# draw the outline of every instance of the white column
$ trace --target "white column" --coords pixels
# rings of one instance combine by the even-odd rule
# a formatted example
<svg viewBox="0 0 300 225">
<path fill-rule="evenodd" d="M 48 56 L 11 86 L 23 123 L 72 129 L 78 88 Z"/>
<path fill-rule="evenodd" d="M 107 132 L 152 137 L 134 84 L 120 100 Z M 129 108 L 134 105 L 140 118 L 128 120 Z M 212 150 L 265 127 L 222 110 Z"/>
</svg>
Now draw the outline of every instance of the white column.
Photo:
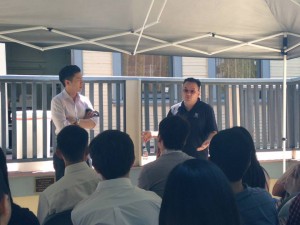
<svg viewBox="0 0 300 225">
<path fill-rule="evenodd" d="M 142 165 L 141 164 L 141 81 L 137 79 L 138 80 L 126 80 L 126 133 L 130 135 L 131 139 L 133 140 L 135 151 L 135 159 L 134 166 Z"/>
<path fill-rule="evenodd" d="M 4 43 L 0 43 L 0 76 L 5 75 L 7 75 L 6 64 L 6 54 L 5 45 Z M 8 122 L 7 120 L 6 127 L 6 142 L 7 146 L 5 147 L 8 147 Z M 3 147 L 2 144 L 2 135 L 0 135 L 0 146 Z M 1 106 L 1 90 L 0 88 L 0 108 Z M 1 117 L 0 120 L 0 129 L 2 126 L 1 121 Z M 6 107 L 6 116 L 8 112 Z M 7 96 L 6 92 L 5 94 L 4 92 L 5 96 Z M 1 109 L 0 111 L 0 116 L 1 114 Z M 7 98 L 6 101 L 7 103 Z"/>
</svg>

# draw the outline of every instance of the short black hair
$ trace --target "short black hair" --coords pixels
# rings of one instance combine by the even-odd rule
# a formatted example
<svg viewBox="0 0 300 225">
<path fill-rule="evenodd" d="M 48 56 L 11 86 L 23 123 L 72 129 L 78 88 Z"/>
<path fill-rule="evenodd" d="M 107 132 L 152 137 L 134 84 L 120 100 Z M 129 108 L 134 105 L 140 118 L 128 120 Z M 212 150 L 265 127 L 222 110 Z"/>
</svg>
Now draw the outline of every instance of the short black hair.
<svg viewBox="0 0 300 225">
<path fill-rule="evenodd" d="M 210 160 L 220 167 L 231 182 L 236 182 L 242 179 L 243 176 L 248 168 L 250 164 L 251 156 L 253 149 L 253 141 L 251 136 L 247 130 L 242 127 L 235 127 L 221 131 L 212 138 L 209 149 L 210 153 Z"/>
<path fill-rule="evenodd" d="M 236 204 L 234 195 L 227 178 L 221 170 L 214 164 L 204 159 L 190 159 L 181 164 L 177 165 L 171 172 L 168 177 L 162 202 L 159 218 L 159 225 L 180 225 L 184 224 L 193 225 L 203 224 L 208 225 L 224 224 L 239 225 L 239 215 Z"/>
<path fill-rule="evenodd" d="M 199 89 L 201 86 L 201 81 L 198 79 L 194 79 L 196 78 L 188 77 L 190 78 L 186 78 L 183 82 L 184 85 L 186 82 L 196 83 Z"/>
<path fill-rule="evenodd" d="M 183 118 L 179 116 L 170 116 L 165 118 L 160 122 L 159 127 L 159 135 L 160 137 L 163 141 L 165 148 L 175 150 L 181 150 L 183 147 L 186 141 L 187 136 L 188 136 L 190 128 L 189 123 Z"/>
<path fill-rule="evenodd" d="M 94 167 L 106 180 L 120 178 L 128 174 L 134 162 L 135 157 L 134 154 L 134 145 L 129 135 L 125 133 L 118 130 L 107 130 L 97 135 L 92 141 L 89 146 L 92 163 Z"/>
<path fill-rule="evenodd" d="M 60 81 L 63 85 L 65 88 L 65 80 L 72 80 L 72 79 L 76 73 L 81 72 L 80 68 L 78 66 L 74 65 L 70 65 L 66 66 L 60 70 L 59 75 L 59 79 Z"/>
<path fill-rule="evenodd" d="M 84 159 L 85 151 L 87 150 L 88 144 L 88 132 L 84 129 L 78 126 L 74 125 L 70 125 L 65 127 L 61 130 L 57 136 L 57 147 L 61 152 L 66 160 L 72 163 L 76 163 L 81 161 Z"/>
</svg>

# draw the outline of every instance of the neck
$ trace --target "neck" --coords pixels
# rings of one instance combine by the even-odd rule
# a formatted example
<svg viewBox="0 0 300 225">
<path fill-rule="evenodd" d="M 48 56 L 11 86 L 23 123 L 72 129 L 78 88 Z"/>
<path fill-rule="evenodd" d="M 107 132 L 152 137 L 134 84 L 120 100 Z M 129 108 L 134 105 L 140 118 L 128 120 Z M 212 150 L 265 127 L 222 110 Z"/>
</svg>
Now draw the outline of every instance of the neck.
<svg viewBox="0 0 300 225">
<path fill-rule="evenodd" d="M 67 88 L 65 89 L 66 91 L 75 102 L 75 100 L 77 95 L 76 91 L 75 93 L 70 90 L 68 90 Z"/>
<path fill-rule="evenodd" d="M 195 104 L 191 105 L 189 105 L 184 102 L 184 105 L 187 111 L 189 111 L 193 108 Z"/>
<path fill-rule="evenodd" d="M 235 194 L 242 192 L 244 189 L 244 187 L 242 183 L 242 180 L 240 180 L 236 182 L 231 182 L 230 184 L 232 189 Z"/>
</svg>

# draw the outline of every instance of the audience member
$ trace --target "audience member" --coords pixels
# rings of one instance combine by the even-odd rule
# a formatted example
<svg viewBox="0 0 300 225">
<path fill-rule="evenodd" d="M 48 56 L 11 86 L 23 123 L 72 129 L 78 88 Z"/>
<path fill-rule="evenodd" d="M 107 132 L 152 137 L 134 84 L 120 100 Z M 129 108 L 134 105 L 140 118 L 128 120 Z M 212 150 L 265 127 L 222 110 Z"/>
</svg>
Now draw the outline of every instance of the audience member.
<svg viewBox="0 0 300 225">
<path fill-rule="evenodd" d="M 30 210 L 26 208 L 22 208 L 18 205 L 13 202 L 9 185 L 8 177 L 8 173 L 6 161 L 6 158 L 1 148 L 0 149 L 0 172 L 3 176 L 4 182 L 8 189 L 10 201 L 11 203 L 11 216 L 8 225 L 31 224 L 29 225 L 39 225 L 39 222 L 37 218 Z"/>
<path fill-rule="evenodd" d="M 294 197 L 297 196 L 300 191 L 300 163 L 297 163 L 292 166 L 278 179 L 273 188 L 272 193 L 275 196 L 281 197 L 281 198 L 277 203 L 279 221 L 280 225 L 284 225 L 287 224 L 287 221 L 289 217 L 289 208 L 291 205 Z"/>
<path fill-rule="evenodd" d="M 129 176 L 130 169 L 134 162 L 134 145 L 128 134 L 115 130 L 109 130 L 103 132 L 95 137 L 90 144 L 90 152 L 93 165 L 97 172 L 102 176 L 103 180 L 98 185 L 97 189 L 92 195 L 81 202 L 76 206 L 72 212 L 72 220 L 75 225 L 101 224 L 110 225 L 122 225 L 133 224 L 154 225 L 158 224 L 158 218 L 161 202 L 161 198 L 152 192 L 143 190 L 132 185 Z"/>
<path fill-rule="evenodd" d="M 285 199 L 292 197 L 296 195 L 300 192 L 300 163 L 297 163 L 292 166 L 278 179 L 273 188 L 272 193 L 275 196 L 281 197 Z"/>
<path fill-rule="evenodd" d="M 215 165 L 208 161 L 200 159 L 190 159 L 181 164 L 177 165 L 171 172 L 168 178 L 165 191 L 162 202 L 159 218 L 159 225 L 200 225 L 240 225 L 239 215 L 232 190 L 227 179 L 221 170 Z"/>
<path fill-rule="evenodd" d="M 0 173 L 0 225 L 7 225 L 10 219 L 11 213 L 10 192 L 6 184 L 6 182 L 2 173 Z"/>
<path fill-rule="evenodd" d="M 245 128 L 239 127 L 236 127 L 224 130 L 218 133 L 212 140 L 210 146 L 210 157 L 211 161 L 218 165 L 225 174 L 231 183 L 231 186 L 236 197 L 237 206 L 240 213 L 242 225 L 252 225 L 256 224 L 263 225 L 271 225 L 278 224 L 277 213 L 275 206 L 275 202 L 267 191 L 261 188 L 253 188 L 242 183 L 242 179 L 251 162 L 251 155 L 253 151 L 253 142 L 250 134 Z"/>
<path fill-rule="evenodd" d="M 253 140 L 251 136 L 246 134 L 247 135 L 245 136 L 250 138 L 249 143 L 251 143 L 251 149 L 252 147 L 251 156 L 251 160 L 250 165 L 243 177 L 242 182 L 246 184 L 251 187 L 259 187 L 267 190 L 268 192 L 269 190 L 269 180 L 270 178 L 267 172 L 260 164 L 257 158 L 256 153 L 255 146 Z M 247 131 L 246 131 L 247 133 L 249 132 Z"/>
<path fill-rule="evenodd" d="M 164 119 L 160 122 L 159 126 L 158 143 L 158 147 L 162 152 L 160 157 L 155 161 L 147 164 L 143 167 L 138 180 L 138 186 L 143 189 L 153 191 L 161 197 L 163 196 L 166 181 L 169 174 L 172 169 L 177 165 L 185 161 L 185 160 L 194 158 L 181 151 L 184 145 L 189 131 L 189 125 L 187 121 L 181 117 L 177 116 L 172 116 Z"/>
<path fill-rule="evenodd" d="M 86 161 L 88 153 L 88 134 L 86 130 L 76 125 L 69 125 L 71 126 L 64 127 L 57 136 L 57 152 L 62 158 L 66 166 L 65 171 L 65 175 L 58 181 L 51 185 L 39 195 L 38 217 L 41 225 L 47 216 L 67 210 L 72 209 L 78 202 L 92 194 L 95 190 L 99 181 L 99 177 L 95 171 L 87 165 Z"/>
</svg>

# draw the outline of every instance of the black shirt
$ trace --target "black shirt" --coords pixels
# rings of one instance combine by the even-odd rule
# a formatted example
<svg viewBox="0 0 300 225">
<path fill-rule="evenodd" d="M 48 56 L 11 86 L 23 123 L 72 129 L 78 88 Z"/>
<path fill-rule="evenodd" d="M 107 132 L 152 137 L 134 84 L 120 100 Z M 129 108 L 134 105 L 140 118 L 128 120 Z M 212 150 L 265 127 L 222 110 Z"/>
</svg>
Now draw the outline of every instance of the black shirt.
<svg viewBox="0 0 300 225">
<path fill-rule="evenodd" d="M 217 126 L 215 118 L 214 112 L 211 106 L 203 102 L 199 98 L 194 107 L 189 111 L 187 111 L 184 105 L 183 101 L 172 106 L 167 116 L 175 115 L 184 117 L 190 124 L 190 132 L 187 138 L 186 144 L 183 149 L 184 152 L 191 156 L 198 158 L 206 158 L 207 160 L 208 154 L 208 150 L 206 149 L 202 151 L 197 151 L 196 149 L 201 146 L 203 142 L 207 139 L 210 133 L 217 130 Z"/>
<path fill-rule="evenodd" d="M 10 220 L 8 224 L 9 225 L 40 225 L 40 224 L 37 218 L 30 210 L 26 208 L 22 208 L 14 203 L 13 203 L 11 207 L 12 207 L 12 212 Z"/>
</svg>

